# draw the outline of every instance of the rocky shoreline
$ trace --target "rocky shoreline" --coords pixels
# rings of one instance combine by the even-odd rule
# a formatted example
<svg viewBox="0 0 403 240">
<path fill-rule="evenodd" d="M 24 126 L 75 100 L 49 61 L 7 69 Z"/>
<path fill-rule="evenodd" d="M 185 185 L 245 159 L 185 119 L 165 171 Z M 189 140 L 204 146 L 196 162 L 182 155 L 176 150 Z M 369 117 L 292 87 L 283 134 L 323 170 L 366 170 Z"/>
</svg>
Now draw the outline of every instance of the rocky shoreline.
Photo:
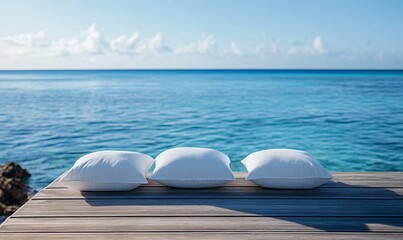
<svg viewBox="0 0 403 240">
<path fill-rule="evenodd" d="M 12 162 L 0 165 L 0 215 L 7 216 L 12 214 L 23 204 L 31 198 L 33 194 L 33 190 L 28 186 L 27 181 L 31 175 L 26 169 L 22 168 L 19 164 Z"/>
</svg>

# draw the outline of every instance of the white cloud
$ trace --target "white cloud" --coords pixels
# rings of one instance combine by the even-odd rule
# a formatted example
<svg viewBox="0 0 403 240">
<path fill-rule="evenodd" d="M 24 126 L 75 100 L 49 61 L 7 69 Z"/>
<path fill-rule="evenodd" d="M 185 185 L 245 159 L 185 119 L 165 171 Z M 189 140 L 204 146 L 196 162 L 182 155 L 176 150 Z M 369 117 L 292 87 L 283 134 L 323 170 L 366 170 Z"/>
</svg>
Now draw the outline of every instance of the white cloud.
<svg viewBox="0 0 403 240">
<path fill-rule="evenodd" d="M 81 43 L 77 38 L 65 39 L 53 40 L 49 46 L 44 51 L 46 56 L 61 56 L 80 55 L 84 55 L 103 54 L 107 50 L 106 48 L 105 41 L 102 37 L 101 32 L 96 29 L 96 25 L 92 24 L 86 31 L 81 34 L 85 37 Z"/>
<path fill-rule="evenodd" d="M 234 42 L 232 42 L 228 51 L 230 54 L 234 55 L 239 56 L 243 55 L 243 53 L 239 45 Z"/>
<path fill-rule="evenodd" d="M 111 40 L 110 43 L 111 50 L 117 53 L 122 54 L 128 54 L 135 53 L 136 51 L 137 45 L 139 41 L 139 34 L 138 32 L 134 32 L 130 37 L 126 37 L 126 35 L 122 35 L 117 37 L 117 38 Z"/>
<path fill-rule="evenodd" d="M 153 37 L 149 39 L 142 40 L 139 44 L 138 49 L 138 53 L 155 52 L 171 51 L 170 50 L 170 48 L 166 45 L 163 42 L 162 34 L 160 32 Z"/>
<path fill-rule="evenodd" d="M 231 42 L 228 48 L 220 48 L 216 45 L 214 37 L 211 35 L 202 35 L 197 41 L 189 43 L 181 47 L 176 48 L 174 51 L 175 54 L 182 54 L 186 55 L 199 54 L 211 54 L 218 57 L 233 56 L 243 56 L 244 52 L 239 45 L 235 42 Z"/>
<path fill-rule="evenodd" d="M 97 29 L 95 24 L 92 24 L 86 31 L 81 34 L 81 37 L 65 38 L 47 41 L 45 37 L 45 32 L 43 31 L 0 38 L 0 54 L 16 57 L 20 57 L 24 55 L 51 56 L 69 56 L 104 55 L 114 53 L 121 55 L 129 55 L 153 53 L 157 52 L 170 51 L 170 49 L 163 41 L 162 34 L 158 33 L 152 37 L 147 39 L 140 39 L 140 34 L 136 32 L 129 36 L 121 35 L 109 41 L 103 38 L 102 33 Z"/>
<path fill-rule="evenodd" d="M 122 35 L 110 41 L 110 47 L 113 52 L 124 55 L 144 54 L 148 53 L 155 52 L 169 51 L 171 49 L 166 45 L 164 44 L 162 34 L 158 33 L 153 37 L 149 39 L 140 39 L 140 36 L 138 32 L 135 32 L 129 37 Z"/>
<path fill-rule="evenodd" d="M 310 45 L 307 45 L 299 42 L 295 44 L 287 50 L 287 54 L 294 55 L 294 54 L 311 55 L 321 55 L 326 52 L 323 44 L 322 42 L 322 38 L 320 36 L 316 36 L 312 41 Z"/>
<path fill-rule="evenodd" d="M 31 33 L 9 36 L 0 38 L 0 56 L 7 56 L 11 58 L 23 58 L 24 56 L 43 57 L 64 57 L 71 56 L 82 57 L 91 56 L 91 59 L 96 59 L 94 55 L 113 56 L 117 57 L 121 55 L 131 56 L 153 54 L 157 54 L 163 52 L 171 52 L 175 54 L 186 54 L 191 55 L 196 54 L 200 55 L 204 54 L 218 57 L 251 56 L 260 56 L 264 58 L 270 55 L 278 54 L 287 55 L 292 54 L 314 56 L 321 55 L 327 52 L 323 43 L 321 36 L 316 36 L 308 43 L 296 42 L 291 46 L 281 42 L 264 40 L 266 41 L 262 43 L 254 46 L 243 46 L 243 48 L 235 41 L 231 42 L 229 46 L 225 48 L 220 48 L 212 35 L 201 35 L 199 39 L 182 46 L 176 47 L 174 50 L 165 43 L 161 33 L 157 33 L 150 37 L 141 37 L 137 31 L 127 35 L 123 34 L 108 39 L 103 36 L 102 32 L 98 30 L 94 23 L 88 29 L 79 35 L 68 38 L 54 39 L 47 39 L 44 31 L 40 31 Z"/>
<path fill-rule="evenodd" d="M 211 36 L 206 36 L 204 37 L 199 41 L 198 50 L 200 53 L 204 53 L 208 52 L 215 43 L 214 38 L 210 35 Z"/>
<path fill-rule="evenodd" d="M 162 37 L 161 33 L 159 33 L 154 36 L 154 37 L 143 43 L 143 48 L 153 50 L 158 50 L 162 48 L 163 47 L 162 42 Z"/>
<path fill-rule="evenodd" d="M 0 39 L 1 42 L 4 43 L 12 45 L 27 47 L 38 47 L 43 45 L 43 41 L 45 37 L 45 33 L 44 31 L 40 31 L 36 33 L 21 34 L 19 35 L 10 36 L 3 38 Z"/>
<path fill-rule="evenodd" d="M 51 44 L 49 48 L 49 52 L 48 55 L 53 56 L 60 56 L 77 55 L 81 54 L 81 47 L 79 41 L 75 38 L 73 38 L 69 40 L 67 39 L 60 39 L 56 41 L 54 39 Z"/>
<path fill-rule="evenodd" d="M 37 50 L 42 48 L 46 46 L 44 41 L 45 39 L 45 31 L 38 31 L 40 32 L 8 36 L 0 38 L 0 51 L 4 54 L 8 54 L 12 55 L 19 54 L 32 54 L 37 52 Z"/>
<path fill-rule="evenodd" d="M 96 29 L 96 25 L 92 24 L 86 32 L 84 32 L 85 40 L 83 43 L 83 51 L 89 54 L 99 54 L 103 53 L 104 49 L 105 43 L 100 32 Z"/>
<path fill-rule="evenodd" d="M 213 36 L 209 35 L 202 35 L 198 41 L 196 42 L 190 43 L 182 47 L 177 48 L 174 52 L 178 54 L 202 54 L 209 53 L 214 45 L 215 45 L 215 42 Z"/>
<path fill-rule="evenodd" d="M 321 54 L 325 52 L 323 45 L 322 40 L 320 36 L 316 36 L 318 37 L 315 37 L 312 43 L 313 49 L 316 54 Z"/>
</svg>

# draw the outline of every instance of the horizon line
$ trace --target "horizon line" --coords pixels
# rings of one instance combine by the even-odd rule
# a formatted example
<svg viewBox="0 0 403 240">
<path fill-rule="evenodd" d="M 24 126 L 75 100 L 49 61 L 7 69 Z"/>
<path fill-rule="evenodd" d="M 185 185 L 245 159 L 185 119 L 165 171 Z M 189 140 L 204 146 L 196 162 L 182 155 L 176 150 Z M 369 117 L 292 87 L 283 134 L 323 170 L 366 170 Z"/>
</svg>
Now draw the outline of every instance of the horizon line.
<svg viewBox="0 0 403 240">
<path fill-rule="evenodd" d="M 312 68 L 89 68 L 81 69 L 69 68 L 64 69 L 0 69 L 0 72 L 9 71 L 403 71 L 403 69 L 381 68 L 377 69 L 371 68 L 316 68 L 318 69 Z"/>
</svg>

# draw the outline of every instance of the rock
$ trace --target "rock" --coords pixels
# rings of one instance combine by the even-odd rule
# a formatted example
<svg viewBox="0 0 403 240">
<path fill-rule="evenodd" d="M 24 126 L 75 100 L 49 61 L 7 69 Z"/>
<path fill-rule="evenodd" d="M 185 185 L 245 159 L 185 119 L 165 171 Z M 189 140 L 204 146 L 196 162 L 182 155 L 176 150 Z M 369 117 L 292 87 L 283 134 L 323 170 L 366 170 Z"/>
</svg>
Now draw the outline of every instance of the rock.
<svg viewBox="0 0 403 240">
<path fill-rule="evenodd" d="M 0 210 L 3 215 L 9 216 L 15 212 L 18 208 L 18 207 L 13 205 L 7 206 L 3 204 L 0 204 Z"/>
<path fill-rule="evenodd" d="M 17 163 L 12 162 L 4 165 L 0 165 L 0 215 L 4 215 L 8 216 L 15 212 L 18 208 L 32 197 L 33 190 L 27 185 L 26 180 L 31 176 L 27 170 L 23 168 Z"/>
<path fill-rule="evenodd" d="M 16 178 L 20 179 L 25 180 L 31 176 L 29 172 L 18 164 L 13 162 L 11 162 L 1 166 L 0 167 L 0 176 L 2 176 L 6 178 Z"/>
</svg>

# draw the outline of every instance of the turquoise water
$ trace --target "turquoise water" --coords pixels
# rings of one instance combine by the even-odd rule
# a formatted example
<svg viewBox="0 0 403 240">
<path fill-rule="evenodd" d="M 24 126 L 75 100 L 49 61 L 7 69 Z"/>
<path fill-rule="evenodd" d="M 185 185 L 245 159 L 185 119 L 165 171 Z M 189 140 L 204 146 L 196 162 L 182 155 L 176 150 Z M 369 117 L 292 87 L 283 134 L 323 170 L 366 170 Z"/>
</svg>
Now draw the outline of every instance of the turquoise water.
<svg viewBox="0 0 403 240">
<path fill-rule="evenodd" d="M 42 188 L 70 167 L 78 157 L 93 151 L 111 149 L 139 151 L 155 157 L 163 150 L 180 146 L 196 146 L 214 148 L 227 154 L 231 158 L 233 171 L 245 171 L 240 161 L 251 152 L 268 148 L 294 148 L 309 151 L 328 169 L 334 171 L 403 171 L 403 71 L 108 71 L 0 71 L 0 163 L 16 161 L 28 168 L 33 175 L 31 185 L 37 189 Z"/>
</svg>

